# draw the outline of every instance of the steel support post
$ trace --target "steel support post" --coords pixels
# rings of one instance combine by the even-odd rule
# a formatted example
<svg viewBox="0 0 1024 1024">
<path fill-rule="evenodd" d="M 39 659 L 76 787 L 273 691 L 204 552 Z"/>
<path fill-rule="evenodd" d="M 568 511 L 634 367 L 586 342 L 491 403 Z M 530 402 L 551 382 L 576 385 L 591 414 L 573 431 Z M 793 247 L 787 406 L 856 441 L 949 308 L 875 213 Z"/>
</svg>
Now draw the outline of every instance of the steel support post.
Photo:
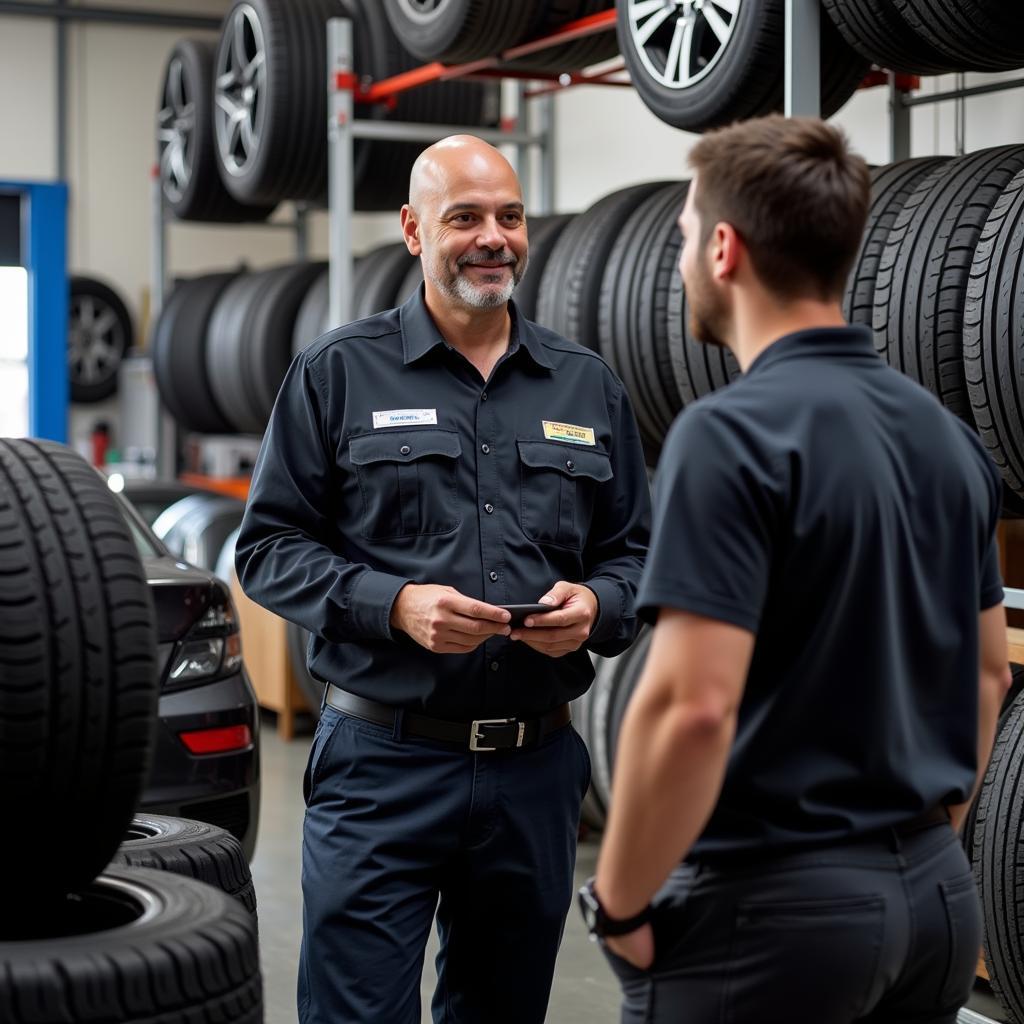
<svg viewBox="0 0 1024 1024">
<path fill-rule="evenodd" d="M 166 215 L 163 203 L 162 185 L 158 168 L 154 168 L 151 183 L 151 264 L 150 313 L 151 333 L 166 299 L 167 283 L 167 246 Z M 158 477 L 172 479 L 177 476 L 178 427 L 175 421 L 160 401 L 156 427 L 157 447 L 156 460 Z"/>
<path fill-rule="evenodd" d="M 786 0 L 785 51 L 785 116 L 819 116 L 821 109 L 820 76 L 820 0 Z"/>
<path fill-rule="evenodd" d="M 532 101 L 536 105 L 540 121 L 539 132 L 540 138 L 539 151 L 539 182 L 540 186 L 539 209 L 542 214 L 551 214 L 557 211 L 555 132 L 556 115 L 555 96 L 549 93 Z"/>
<path fill-rule="evenodd" d="M 351 319 L 352 301 L 354 174 L 354 95 L 353 40 L 352 23 L 347 19 L 330 19 L 327 28 L 328 111 L 329 207 L 329 275 L 330 321 L 332 325 L 346 324 Z"/>
<path fill-rule="evenodd" d="M 888 72 L 889 136 L 890 161 L 895 162 L 909 159 L 911 151 L 911 131 L 910 108 L 906 101 L 907 97 L 896 85 L 897 77 L 895 73 Z"/>
<path fill-rule="evenodd" d="M 310 251 L 309 228 L 309 205 L 305 202 L 295 202 L 295 219 L 294 223 L 295 233 L 295 253 L 297 262 L 308 262 Z"/>
</svg>

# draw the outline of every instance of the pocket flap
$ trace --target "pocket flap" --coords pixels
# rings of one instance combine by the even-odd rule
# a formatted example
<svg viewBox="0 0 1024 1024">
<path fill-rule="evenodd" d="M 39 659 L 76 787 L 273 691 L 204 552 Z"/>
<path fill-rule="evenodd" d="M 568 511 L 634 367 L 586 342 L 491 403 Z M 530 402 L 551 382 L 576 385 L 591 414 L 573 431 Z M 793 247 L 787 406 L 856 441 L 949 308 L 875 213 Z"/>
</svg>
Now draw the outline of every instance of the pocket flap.
<svg viewBox="0 0 1024 1024">
<path fill-rule="evenodd" d="M 555 442 L 539 441 L 521 441 L 517 442 L 521 461 L 530 468 L 554 469 L 570 477 L 583 476 L 602 482 L 610 480 L 613 476 L 609 455 L 600 451 L 588 450 Z"/>
<path fill-rule="evenodd" d="M 454 431 L 438 429 L 423 429 L 412 431 L 398 431 L 361 435 L 349 438 L 349 456 L 353 464 L 358 465 L 380 462 L 410 462 L 428 456 L 442 456 L 455 459 L 461 455 L 461 444 L 458 434 Z"/>
</svg>

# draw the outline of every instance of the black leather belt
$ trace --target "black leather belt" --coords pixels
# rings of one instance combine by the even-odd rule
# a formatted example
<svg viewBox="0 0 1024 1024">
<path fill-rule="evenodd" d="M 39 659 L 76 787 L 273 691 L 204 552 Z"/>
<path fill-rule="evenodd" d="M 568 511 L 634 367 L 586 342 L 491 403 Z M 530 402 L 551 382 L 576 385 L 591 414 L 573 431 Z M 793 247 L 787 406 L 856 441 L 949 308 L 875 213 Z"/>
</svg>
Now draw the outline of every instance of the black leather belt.
<svg viewBox="0 0 1024 1024">
<path fill-rule="evenodd" d="M 408 712 L 403 713 L 401 727 L 402 734 L 446 742 L 477 752 L 520 749 L 535 746 L 546 736 L 571 722 L 571 712 L 568 704 L 563 704 L 538 718 L 522 720 L 515 718 L 482 719 L 469 722 L 455 722 Z M 326 693 L 326 704 L 344 714 L 393 729 L 398 708 L 366 699 L 329 684 Z"/>
</svg>

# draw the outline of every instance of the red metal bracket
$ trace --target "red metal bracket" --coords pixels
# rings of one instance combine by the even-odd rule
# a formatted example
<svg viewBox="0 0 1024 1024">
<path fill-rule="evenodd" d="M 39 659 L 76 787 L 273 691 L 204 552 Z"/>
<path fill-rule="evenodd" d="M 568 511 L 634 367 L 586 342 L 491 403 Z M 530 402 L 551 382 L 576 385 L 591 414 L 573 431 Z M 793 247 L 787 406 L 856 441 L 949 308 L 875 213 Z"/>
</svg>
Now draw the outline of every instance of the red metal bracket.
<svg viewBox="0 0 1024 1024">
<path fill-rule="evenodd" d="M 888 71 L 873 69 L 867 73 L 858 88 L 862 89 L 888 85 Z M 918 90 L 922 84 L 920 76 L 910 74 L 896 73 L 895 78 L 895 87 L 901 91 L 911 91 Z"/>
<path fill-rule="evenodd" d="M 594 14 L 565 25 L 562 29 L 536 40 L 514 47 L 499 54 L 471 62 L 455 65 L 446 65 L 435 62 L 374 83 L 367 87 L 362 86 L 356 75 L 335 73 L 334 88 L 351 90 L 357 103 L 378 103 L 392 101 L 398 94 L 430 83 L 476 76 L 558 80 L 560 76 L 541 73 L 523 72 L 516 69 L 501 69 L 501 65 L 552 47 L 613 29 L 616 21 L 616 13 L 613 9 Z"/>
</svg>

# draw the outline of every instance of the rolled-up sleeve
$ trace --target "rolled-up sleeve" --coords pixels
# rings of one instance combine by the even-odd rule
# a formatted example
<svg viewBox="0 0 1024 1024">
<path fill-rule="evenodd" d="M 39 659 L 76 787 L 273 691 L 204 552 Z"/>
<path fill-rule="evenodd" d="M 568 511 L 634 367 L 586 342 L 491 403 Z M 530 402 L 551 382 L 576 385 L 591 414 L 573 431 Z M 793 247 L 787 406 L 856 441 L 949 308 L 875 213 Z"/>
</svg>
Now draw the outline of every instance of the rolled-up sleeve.
<svg viewBox="0 0 1024 1024">
<path fill-rule="evenodd" d="M 585 585 L 597 595 L 599 610 L 587 646 L 594 653 L 607 657 L 620 653 L 632 643 L 637 633 L 636 595 L 643 569 L 649 541 L 651 516 L 650 493 L 643 451 L 635 418 L 627 397 L 619 384 L 617 398 L 611 417 L 613 438 L 610 451 L 613 476 L 599 488 L 592 525 L 585 551 Z"/>
<path fill-rule="evenodd" d="M 279 393 L 257 461 L 236 548 L 235 563 L 240 584 L 247 595 L 261 605 L 331 643 L 392 638 L 389 622 L 394 599 L 409 579 L 374 570 L 367 565 L 354 563 L 339 555 L 333 509 L 336 440 L 326 416 L 327 398 L 304 352 L 293 362 Z"/>
</svg>

